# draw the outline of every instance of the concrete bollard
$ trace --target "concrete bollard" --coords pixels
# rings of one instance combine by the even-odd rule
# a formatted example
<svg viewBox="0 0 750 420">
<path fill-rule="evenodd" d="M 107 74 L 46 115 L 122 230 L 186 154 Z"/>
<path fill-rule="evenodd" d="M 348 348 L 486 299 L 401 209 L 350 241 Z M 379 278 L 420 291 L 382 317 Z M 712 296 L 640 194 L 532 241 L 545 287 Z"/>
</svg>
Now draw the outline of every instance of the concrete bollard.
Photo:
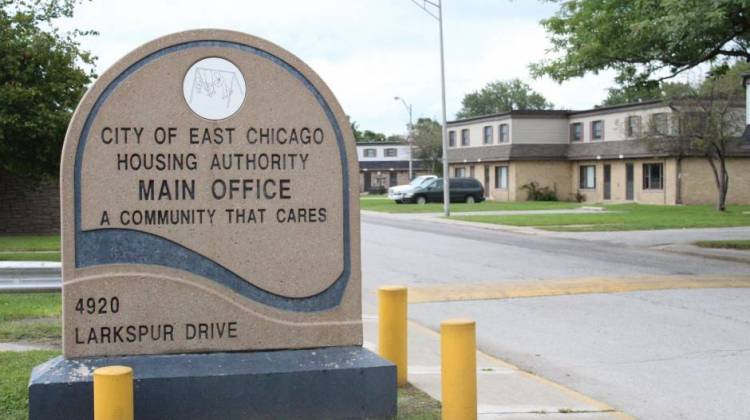
<svg viewBox="0 0 750 420">
<path fill-rule="evenodd" d="M 468 420 L 477 419 L 477 380 L 476 357 L 476 339 L 475 324 L 474 320 L 456 319 L 441 322 L 441 375 L 442 397 L 442 420 Z"/>
<path fill-rule="evenodd" d="M 378 348 L 379 355 L 397 365 L 397 382 L 399 387 L 405 387 L 407 382 L 407 288 L 402 286 L 385 286 L 378 290 L 379 333 Z"/>
<path fill-rule="evenodd" d="M 93 375 L 94 399 L 94 420 L 134 420 L 133 378 L 133 373 L 132 368 L 123 366 L 109 366 L 95 369 Z"/>
</svg>

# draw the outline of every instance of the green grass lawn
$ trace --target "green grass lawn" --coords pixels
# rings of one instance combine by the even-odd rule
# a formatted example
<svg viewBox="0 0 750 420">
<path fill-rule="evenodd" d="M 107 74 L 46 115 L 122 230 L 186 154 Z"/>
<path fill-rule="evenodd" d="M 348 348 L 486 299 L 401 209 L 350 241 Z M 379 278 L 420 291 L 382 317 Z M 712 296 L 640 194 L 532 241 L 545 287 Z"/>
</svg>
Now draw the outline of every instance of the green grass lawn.
<svg viewBox="0 0 750 420">
<path fill-rule="evenodd" d="M 31 371 L 33 367 L 60 354 L 60 351 L 30 351 L 26 352 L 0 352 L 0 397 L 0 419 L 7 420 L 24 420 L 28 418 L 28 383 Z"/>
<path fill-rule="evenodd" d="M 460 203 L 451 203 L 451 212 L 492 211 L 568 209 L 575 208 L 582 206 L 578 203 L 564 202 L 507 202 L 485 201 L 486 202 L 472 204 Z M 372 197 L 363 196 L 360 201 L 360 206 L 362 210 L 366 210 L 390 213 L 419 213 L 442 212 L 444 206 L 440 203 L 431 203 L 423 205 L 413 204 L 398 204 L 393 201 L 382 196 Z"/>
<path fill-rule="evenodd" d="M 439 420 L 441 417 L 441 407 L 440 402 L 432 398 L 427 394 L 408 383 L 407 387 L 398 389 L 398 411 L 397 420 Z"/>
<path fill-rule="evenodd" d="M 750 250 L 750 240 L 715 240 L 713 241 L 699 241 L 695 243 L 698 247 L 713 248 L 731 249 L 742 250 Z"/>
<path fill-rule="evenodd" d="M 60 261 L 60 235 L 19 235 L 17 236 L 0 236 L 0 261 Z"/>
<path fill-rule="evenodd" d="M 0 236 L 0 251 L 59 251 L 60 247 L 60 235 L 19 235 L 17 236 Z"/>
<path fill-rule="evenodd" d="M 0 252 L 0 261 L 46 261 L 57 262 L 61 261 L 61 256 L 60 252 L 50 251 L 43 251 L 41 252 Z"/>
<path fill-rule="evenodd" d="M 50 344 L 58 344 L 61 340 L 61 325 L 60 321 L 61 311 L 61 293 L 0 293 L 0 342 L 19 341 Z"/>
<path fill-rule="evenodd" d="M 668 206 L 633 204 L 603 205 L 610 213 L 564 214 L 550 214 L 499 216 L 454 216 L 453 219 L 466 221 L 517 226 L 527 226 L 556 231 L 615 231 L 718 227 L 746 226 L 750 225 L 750 214 L 744 213 L 750 211 L 750 206 L 730 206 L 726 212 L 718 212 L 711 205 Z"/>
</svg>

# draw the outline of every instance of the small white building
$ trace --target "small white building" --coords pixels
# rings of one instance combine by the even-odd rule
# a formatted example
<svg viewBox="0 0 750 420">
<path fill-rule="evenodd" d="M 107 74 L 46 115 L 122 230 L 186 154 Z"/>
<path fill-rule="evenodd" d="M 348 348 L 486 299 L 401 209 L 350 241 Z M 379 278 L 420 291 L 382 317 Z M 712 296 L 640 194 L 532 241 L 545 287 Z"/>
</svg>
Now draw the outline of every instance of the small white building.
<svg viewBox="0 0 750 420">
<path fill-rule="evenodd" d="M 360 169 L 360 192 L 378 192 L 386 190 L 391 186 L 409 183 L 409 161 L 411 153 L 409 144 L 399 142 L 358 142 L 357 151 Z M 420 160 L 412 160 L 413 176 L 425 174 Z"/>
</svg>

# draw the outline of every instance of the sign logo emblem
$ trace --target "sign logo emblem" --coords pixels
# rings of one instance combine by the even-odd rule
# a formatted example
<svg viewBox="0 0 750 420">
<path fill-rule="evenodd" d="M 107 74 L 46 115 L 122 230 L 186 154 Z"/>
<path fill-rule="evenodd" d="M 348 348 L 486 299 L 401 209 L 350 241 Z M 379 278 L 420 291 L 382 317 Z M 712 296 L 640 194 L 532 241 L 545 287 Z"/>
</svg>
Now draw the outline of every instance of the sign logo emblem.
<svg viewBox="0 0 750 420">
<path fill-rule="evenodd" d="M 219 120 L 227 118 L 235 113 L 244 102 L 246 89 L 245 80 L 239 69 L 232 63 L 226 59 L 215 57 L 209 57 L 194 63 L 186 73 L 183 82 L 183 92 L 186 103 L 195 113 L 204 118 L 212 120 Z"/>
</svg>

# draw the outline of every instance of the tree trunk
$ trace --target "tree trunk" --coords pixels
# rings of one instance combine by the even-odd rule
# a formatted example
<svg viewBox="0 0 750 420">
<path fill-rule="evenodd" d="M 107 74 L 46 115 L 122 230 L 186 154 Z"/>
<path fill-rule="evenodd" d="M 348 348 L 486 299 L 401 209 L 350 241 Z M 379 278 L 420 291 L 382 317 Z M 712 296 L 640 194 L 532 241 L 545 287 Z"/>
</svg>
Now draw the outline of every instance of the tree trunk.
<svg viewBox="0 0 750 420">
<path fill-rule="evenodd" d="M 683 160 L 682 156 L 678 156 L 676 160 L 676 194 L 675 203 L 679 205 L 683 204 L 682 197 L 682 160 Z"/>
<path fill-rule="evenodd" d="M 716 207 L 718 211 L 726 211 L 726 197 L 728 192 L 729 176 L 726 167 L 726 159 L 724 155 L 717 151 L 715 158 L 710 153 L 707 157 L 713 171 L 718 194 Z M 714 159 L 719 160 L 716 163 Z"/>
<path fill-rule="evenodd" d="M 726 160 L 722 155 L 720 158 L 720 170 L 722 181 L 722 188 L 720 192 L 719 203 L 719 211 L 726 211 L 726 198 L 728 193 L 729 181 L 729 177 L 728 172 L 726 168 Z"/>
</svg>

